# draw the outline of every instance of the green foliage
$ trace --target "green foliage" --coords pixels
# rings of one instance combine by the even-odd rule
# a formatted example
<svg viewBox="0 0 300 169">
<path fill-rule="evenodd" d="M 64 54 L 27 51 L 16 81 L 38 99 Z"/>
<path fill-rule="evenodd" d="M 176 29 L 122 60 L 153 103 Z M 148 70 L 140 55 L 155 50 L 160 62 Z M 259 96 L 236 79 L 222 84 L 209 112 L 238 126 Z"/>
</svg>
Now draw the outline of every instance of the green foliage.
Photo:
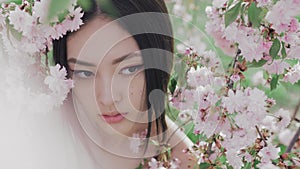
<svg viewBox="0 0 300 169">
<path fill-rule="evenodd" d="M 226 156 L 224 155 L 223 155 L 219 157 L 218 160 L 219 161 L 223 164 L 225 164 L 227 160 Z"/>
<path fill-rule="evenodd" d="M 244 165 L 245 166 L 241 168 L 243 169 L 251 169 L 251 164 L 252 163 L 248 162 Z"/>
<path fill-rule="evenodd" d="M 177 82 L 177 81 L 174 76 L 171 76 L 170 81 L 168 85 L 168 87 L 172 95 L 173 95 L 174 92 L 176 88 Z"/>
<path fill-rule="evenodd" d="M 77 4 L 84 10 L 82 11 L 89 11 L 92 7 L 92 1 L 90 0 L 77 0 Z"/>
<path fill-rule="evenodd" d="M 134 168 L 137 169 L 143 169 L 143 165 L 140 163 L 138 167 Z"/>
<path fill-rule="evenodd" d="M 22 4 L 22 0 L 10 0 L 6 1 L 10 3 L 11 2 L 13 2 L 19 5 Z"/>
<path fill-rule="evenodd" d="M 276 38 L 277 39 L 274 39 L 273 43 L 269 51 L 270 56 L 274 59 L 276 58 L 280 49 L 281 45 L 280 41 Z"/>
<path fill-rule="evenodd" d="M 70 6 L 71 1 L 69 0 L 50 0 L 49 6 L 48 21 L 50 21 L 54 18 L 60 14 L 64 13 L 66 9 L 68 9 L 69 4 Z"/>
<path fill-rule="evenodd" d="M 286 58 L 287 55 L 285 47 L 285 43 L 283 42 L 282 41 L 281 55 L 283 59 Z"/>
<path fill-rule="evenodd" d="M 188 67 L 187 66 L 182 60 L 183 59 L 178 58 L 176 63 L 174 65 L 174 72 L 175 72 L 174 74 L 176 78 L 178 86 L 184 86 L 186 82 L 184 81 L 186 81 L 185 78 Z"/>
<path fill-rule="evenodd" d="M 211 166 L 211 164 L 204 162 L 206 163 L 200 163 L 199 166 L 200 169 L 206 169 Z"/>
<path fill-rule="evenodd" d="M 51 50 L 48 52 L 47 53 L 48 64 L 51 66 L 55 66 L 55 63 L 53 57 L 53 50 Z"/>
<path fill-rule="evenodd" d="M 287 148 L 288 147 L 282 144 L 279 145 L 280 149 L 279 155 L 280 155 L 284 154 Z"/>
<path fill-rule="evenodd" d="M 271 90 L 273 90 L 277 88 L 279 77 L 278 75 L 272 75 L 272 79 L 270 83 Z"/>
<path fill-rule="evenodd" d="M 261 60 L 258 62 L 254 61 L 250 63 L 247 63 L 247 67 L 250 68 L 259 68 L 263 66 L 267 61 L 265 60 Z"/>
<path fill-rule="evenodd" d="M 260 14 L 262 14 L 262 9 L 257 7 L 255 2 L 252 2 L 249 8 L 248 9 L 248 16 L 249 20 L 254 27 L 260 27 L 260 24 L 264 16 Z"/>
<path fill-rule="evenodd" d="M 114 18 L 117 18 L 118 14 L 119 15 L 118 11 L 113 4 L 112 1 L 108 0 L 97 0 L 99 5 L 100 3 L 101 5 L 101 9 L 105 10 L 103 11 L 106 12 L 110 17 Z"/>
<path fill-rule="evenodd" d="M 239 2 L 229 9 L 225 14 L 225 27 L 226 27 L 232 23 L 236 20 L 240 11 L 242 2 L 240 0 Z"/>
</svg>

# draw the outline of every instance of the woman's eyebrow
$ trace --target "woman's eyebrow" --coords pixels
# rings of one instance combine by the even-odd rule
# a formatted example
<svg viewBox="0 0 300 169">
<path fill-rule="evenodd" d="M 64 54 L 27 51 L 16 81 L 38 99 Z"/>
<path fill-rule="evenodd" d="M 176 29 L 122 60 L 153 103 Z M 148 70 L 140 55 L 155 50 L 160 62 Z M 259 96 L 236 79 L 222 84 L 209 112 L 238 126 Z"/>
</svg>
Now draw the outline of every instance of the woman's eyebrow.
<svg viewBox="0 0 300 169">
<path fill-rule="evenodd" d="M 78 64 L 86 66 L 94 66 L 95 68 L 95 65 L 94 64 L 83 61 L 78 60 L 74 58 L 70 58 L 69 60 L 68 58 L 68 62 L 76 64 Z"/>
<path fill-rule="evenodd" d="M 141 53 L 139 52 L 133 52 L 129 53 L 118 58 L 112 61 L 114 62 L 111 63 L 116 64 L 122 62 L 124 60 L 129 59 L 133 57 L 141 56 Z"/>
</svg>

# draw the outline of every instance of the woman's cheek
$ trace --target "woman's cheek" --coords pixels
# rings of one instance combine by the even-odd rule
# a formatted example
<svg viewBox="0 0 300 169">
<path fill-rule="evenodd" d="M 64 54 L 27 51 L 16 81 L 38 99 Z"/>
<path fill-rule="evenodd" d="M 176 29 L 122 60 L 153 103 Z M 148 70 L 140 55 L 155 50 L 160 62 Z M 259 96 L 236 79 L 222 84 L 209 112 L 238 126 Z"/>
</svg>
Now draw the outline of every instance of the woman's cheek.
<svg viewBox="0 0 300 169">
<path fill-rule="evenodd" d="M 144 111 L 147 109 L 146 102 L 146 87 L 145 83 L 144 72 L 141 72 L 137 74 L 130 82 L 128 93 L 129 95 L 129 99 L 131 103 L 131 104 L 135 110 L 140 111 Z"/>
</svg>

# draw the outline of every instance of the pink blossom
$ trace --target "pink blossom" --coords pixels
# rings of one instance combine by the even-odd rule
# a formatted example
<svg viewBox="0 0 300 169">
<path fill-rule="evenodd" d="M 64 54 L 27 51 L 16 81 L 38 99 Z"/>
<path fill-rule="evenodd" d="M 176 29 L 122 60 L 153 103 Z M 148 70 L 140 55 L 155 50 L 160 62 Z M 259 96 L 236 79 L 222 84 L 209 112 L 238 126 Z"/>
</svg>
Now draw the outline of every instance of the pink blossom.
<svg viewBox="0 0 300 169">
<path fill-rule="evenodd" d="M 223 102 L 223 106 L 227 109 L 228 113 L 232 113 L 242 111 L 245 106 L 246 102 L 245 98 L 246 98 L 243 92 L 239 90 L 238 89 L 235 93 L 231 90 L 229 90 L 228 93 L 228 97 L 224 97 L 222 101 Z"/>
<path fill-rule="evenodd" d="M 292 67 L 285 75 L 283 79 L 285 82 L 289 82 L 293 84 L 299 81 L 300 79 L 300 66 L 298 62 L 297 64 Z"/>
<path fill-rule="evenodd" d="M 213 89 L 208 85 L 204 87 L 202 86 L 197 87 L 196 91 L 197 93 L 196 98 L 195 102 L 196 101 L 198 106 L 198 110 L 205 110 L 211 106 L 214 106 L 217 101 L 218 101 L 218 97 L 214 94 Z M 193 107 L 196 105 L 194 104 L 190 106 Z"/>
<path fill-rule="evenodd" d="M 154 158 L 150 158 L 152 159 L 148 162 L 149 168 L 150 169 L 167 169 L 161 165 L 159 161 L 158 161 Z"/>
<path fill-rule="evenodd" d="M 252 162 L 253 158 L 247 151 L 244 156 L 246 161 L 248 162 Z"/>
<path fill-rule="evenodd" d="M 296 46 L 295 45 L 297 46 L 300 42 L 299 37 L 299 33 L 297 32 L 292 32 L 288 31 L 290 32 L 285 32 L 284 36 L 279 38 L 279 39 L 287 44 L 288 44 L 292 47 Z"/>
<path fill-rule="evenodd" d="M 209 68 L 214 68 L 218 67 L 220 63 L 220 59 L 216 56 L 216 53 L 210 50 L 209 51 L 205 51 L 202 56 L 201 63 L 203 65 Z"/>
<path fill-rule="evenodd" d="M 259 151 L 258 155 L 262 158 L 261 162 L 266 164 L 267 163 L 271 160 L 275 159 L 279 157 L 278 153 L 280 152 L 280 148 L 276 148 L 271 142 L 268 142 L 268 146 L 265 147 Z"/>
<path fill-rule="evenodd" d="M 34 24 L 35 18 L 29 15 L 30 14 L 26 12 L 19 9 L 21 8 L 17 7 L 16 6 L 15 10 L 10 12 L 9 18 L 10 24 L 12 24 L 17 31 L 24 32 L 29 32 L 28 29 L 29 29 L 36 24 Z"/>
<path fill-rule="evenodd" d="M 60 69 L 61 66 L 58 64 L 55 66 L 50 67 L 50 75 L 46 77 L 44 81 L 54 93 L 58 93 L 67 94 L 69 91 L 73 86 L 72 80 L 66 78 L 67 73 L 65 68 Z"/>
<path fill-rule="evenodd" d="M 233 149 L 231 150 L 237 150 L 237 151 L 248 146 L 252 145 L 257 137 L 256 129 L 254 127 L 250 127 L 246 129 L 241 129 L 233 131 L 231 134 L 231 135 L 225 137 L 224 142 L 223 140 L 222 144 L 227 150 Z"/>
<path fill-rule="evenodd" d="M 188 84 L 192 87 L 205 86 L 211 84 L 213 80 L 213 74 L 209 69 L 205 67 L 197 68 L 197 70 L 193 67 L 188 71 L 187 80 Z"/>
<path fill-rule="evenodd" d="M 236 82 L 240 80 L 240 76 L 237 74 L 235 74 L 231 76 L 230 79 L 234 82 Z"/>
<path fill-rule="evenodd" d="M 67 19 L 66 19 L 61 23 L 63 27 L 64 27 L 71 32 L 78 30 L 83 23 L 81 19 L 82 15 L 83 17 L 82 9 L 79 7 L 75 8 L 72 12 L 71 10 L 70 13 Z"/>
<path fill-rule="evenodd" d="M 194 119 L 194 124 L 197 124 L 194 128 L 195 133 L 201 133 L 205 134 L 208 138 L 212 136 L 212 135 L 216 133 L 216 130 L 218 126 L 219 121 L 218 118 L 218 114 L 216 113 L 212 114 L 210 114 L 205 117 L 204 120 L 202 120 L 201 115 L 196 119 Z"/>
<path fill-rule="evenodd" d="M 300 26 L 300 25 L 297 19 L 293 18 L 292 19 L 290 23 L 290 28 L 289 32 L 295 32 L 299 30 Z"/>
<path fill-rule="evenodd" d="M 278 33 L 288 31 L 288 27 L 293 17 L 297 16 L 298 15 L 300 11 L 299 4 L 297 1 L 285 0 L 281 0 L 280 2 L 279 0 L 267 14 L 266 16 L 266 20 L 273 24 L 273 27 Z"/>
<path fill-rule="evenodd" d="M 271 63 L 267 63 L 262 67 L 270 74 L 283 74 L 285 69 L 287 69 L 289 66 L 289 64 L 281 60 L 275 60 Z"/>
<path fill-rule="evenodd" d="M 180 167 L 181 161 L 177 158 L 173 158 L 171 162 L 170 163 L 170 169 L 179 169 Z"/>
<path fill-rule="evenodd" d="M 261 163 L 256 166 L 259 167 L 261 169 L 280 169 L 280 168 L 274 165 L 273 165 L 271 161 L 270 161 L 266 163 Z"/>
<path fill-rule="evenodd" d="M 226 152 L 226 156 L 229 163 L 234 169 L 240 169 L 243 165 L 242 159 L 240 155 L 239 157 L 237 151 L 233 150 L 230 150 L 230 149 Z"/>
<path fill-rule="evenodd" d="M 300 46 L 298 45 L 296 46 L 291 46 L 291 48 L 292 49 L 288 50 L 287 54 L 287 58 L 294 59 L 300 59 Z"/>
<path fill-rule="evenodd" d="M 281 131 L 280 132 L 278 136 L 280 142 L 285 145 L 288 146 L 290 143 L 293 137 L 292 136 L 296 133 L 290 130 L 292 129 L 285 128 L 287 129 L 285 129 Z"/>
<path fill-rule="evenodd" d="M 272 5 L 272 0 L 257 0 L 257 7 L 262 7 Z"/>
<path fill-rule="evenodd" d="M 235 56 L 236 50 L 237 50 L 236 47 L 232 41 L 226 39 L 226 37 L 224 37 L 224 29 L 225 27 L 223 19 L 218 16 L 220 15 L 214 8 L 208 7 L 206 9 L 207 14 L 210 19 L 208 22 L 206 22 L 205 28 L 206 32 L 214 38 L 215 44 L 216 46 L 221 48 L 224 53 L 229 56 Z"/>
<path fill-rule="evenodd" d="M 258 61 L 257 62 L 263 58 L 263 54 L 265 51 L 265 49 L 261 47 L 261 44 L 262 42 L 258 40 L 255 39 L 257 38 L 253 35 L 248 37 L 247 35 L 240 35 L 238 40 L 236 41 L 239 43 L 239 47 L 241 50 L 242 55 L 245 57 L 246 61 L 251 62 L 254 60 Z"/>
<path fill-rule="evenodd" d="M 252 78 L 252 81 L 255 86 L 260 85 L 262 85 L 266 83 L 266 81 L 263 76 L 263 71 L 259 71 L 255 73 Z"/>
<path fill-rule="evenodd" d="M 212 0 L 212 4 L 214 8 L 221 8 L 225 7 L 225 3 L 226 5 L 227 0 L 214 0 L 213 2 Z"/>
<path fill-rule="evenodd" d="M 64 34 L 65 36 L 68 30 L 61 22 L 60 24 L 56 24 L 53 28 L 52 26 L 51 38 L 56 40 L 62 37 L 63 37 Z"/>
<path fill-rule="evenodd" d="M 291 120 L 290 113 L 289 111 L 282 109 L 280 109 L 274 114 L 280 118 L 276 125 L 276 127 L 280 130 L 286 128 L 289 124 Z"/>
<path fill-rule="evenodd" d="M 232 57 L 235 56 L 237 49 L 236 45 L 232 42 L 228 40 L 223 37 L 221 36 L 223 35 L 218 36 L 218 34 L 223 34 L 221 33 L 216 33 L 214 36 L 212 35 L 214 37 L 215 43 L 216 46 L 222 49 L 223 52 L 227 55 Z"/>
<path fill-rule="evenodd" d="M 50 4 L 51 1 L 43 0 L 41 1 L 35 1 L 34 5 L 32 9 L 33 16 L 35 16 L 35 17 L 40 19 L 38 20 L 42 23 L 46 23 L 48 18 L 46 17 L 48 17 L 48 13 Z"/>
<path fill-rule="evenodd" d="M 247 110 L 250 112 L 255 112 L 256 116 L 259 118 L 264 119 L 261 116 L 262 113 L 264 118 L 266 111 L 266 105 L 267 95 L 266 97 L 265 92 L 256 88 L 250 89 L 251 88 L 247 88 L 245 91 L 245 96 L 246 94 L 247 98 L 245 98 L 247 105 Z"/>
<path fill-rule="evenodd" d="M 140 133 L 133 133 L 132 138 L 130 140 L 130 148 L 133 152 L 134 153 L 138 153 L 140 148 L 140 146 L 142 146 L 145 140 L 145 132 L 147 132 L 147 130 L 145 130 Z"/>
</svg>

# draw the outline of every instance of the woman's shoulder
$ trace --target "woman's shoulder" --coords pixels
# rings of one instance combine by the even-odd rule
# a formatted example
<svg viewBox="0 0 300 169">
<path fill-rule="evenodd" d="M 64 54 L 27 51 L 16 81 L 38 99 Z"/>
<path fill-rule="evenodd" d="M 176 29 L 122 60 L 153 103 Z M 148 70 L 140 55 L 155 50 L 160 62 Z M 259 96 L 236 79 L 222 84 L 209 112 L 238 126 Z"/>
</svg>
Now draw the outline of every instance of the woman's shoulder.
<svg viewBox="0 0 300 169">
<path fill-rule="evenodd" d="M 193 146 L 193 143 L 182 130 L 178 128 L 179 126 L 174 123 L 171 119 L 167 118 L 166 119 L 168 125 L 169 131 L 168 133 L 170 138 L 170 142 L 169 142 L 172 148 L 172 156 L 173 158 L 177 158 L 181 161 L 180 165 L 180 169 L 187 169 L 194 168 L 194 167 L 197 163 L 197 162 L 193 156 L 186 151 L 189 148 Z"/>
</svg>

